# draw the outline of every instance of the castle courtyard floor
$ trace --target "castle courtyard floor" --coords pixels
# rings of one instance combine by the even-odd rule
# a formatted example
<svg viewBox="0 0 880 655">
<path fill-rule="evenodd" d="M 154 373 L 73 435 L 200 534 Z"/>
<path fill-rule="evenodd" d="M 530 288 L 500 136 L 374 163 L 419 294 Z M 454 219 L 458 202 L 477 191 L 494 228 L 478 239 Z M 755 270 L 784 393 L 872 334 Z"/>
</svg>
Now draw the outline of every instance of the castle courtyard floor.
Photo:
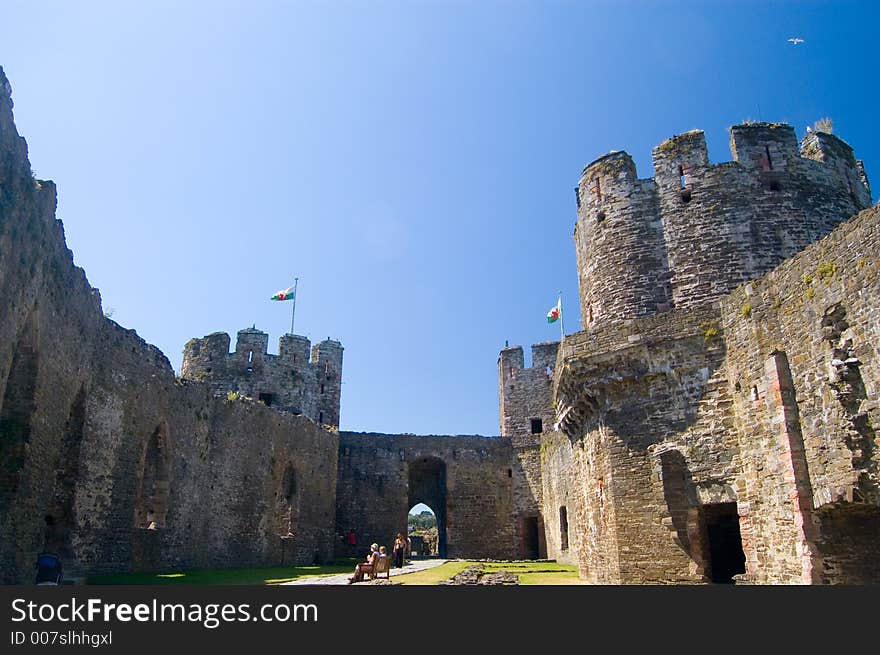
<svg viewBox="0 0 880 655">
<path fill-rule="evenodd" d="M 449 560 L 443 559 L 426 559 L 424 560 L 411 560 L 402 568 L 392 568 L 389 574 L 393 577 L 404 575 L 433 568 L 444 564 Z M 352 572 L 341 574 L 337 574 L 325 576 L 304 578 L 284 583 L 286 585 L 347 585 Z"/>
</svg>

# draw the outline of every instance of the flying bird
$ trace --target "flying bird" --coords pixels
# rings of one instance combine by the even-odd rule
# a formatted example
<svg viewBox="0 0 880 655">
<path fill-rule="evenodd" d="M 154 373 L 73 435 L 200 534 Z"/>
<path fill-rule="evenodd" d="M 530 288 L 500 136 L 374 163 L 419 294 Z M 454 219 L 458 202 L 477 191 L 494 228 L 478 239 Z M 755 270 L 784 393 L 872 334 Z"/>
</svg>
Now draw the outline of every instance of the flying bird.
<svg viewBox="0 0 880 655">
<path fill-rule="evenodd" d="M 804 39 L 797 37 L 792 37 L 794 38 L 789 38 L 788 41 L 796 45 L 796 44 L 805 42 Z"/>
</svg>

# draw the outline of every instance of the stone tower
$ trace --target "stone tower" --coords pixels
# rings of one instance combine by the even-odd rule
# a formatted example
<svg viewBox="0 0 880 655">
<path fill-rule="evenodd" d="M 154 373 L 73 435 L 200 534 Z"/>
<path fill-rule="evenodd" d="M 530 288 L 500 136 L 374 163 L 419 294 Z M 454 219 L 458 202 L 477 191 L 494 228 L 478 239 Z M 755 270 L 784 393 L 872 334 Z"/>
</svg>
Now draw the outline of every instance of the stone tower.
<svg viewBox="0 0 880 655">
<path fill-rule="evenodd" d="M 523 436 L 531 434 L 539 435 L 545 431 L 551 430 L 555 413 L 553 405 L 552 389 L 553 377 L 559 342 L 546 342 L 532 345 L 532 367 L 524 368 L 524 354 L 521 346 L 506 347 L 501 352 L 498 359 L 500 432 L 501 437 Z"/>
<path fill-rule="evenodd" d="M 847 144 L 832 134 L 810 131 L 799 146 L 792 126 L 780 123 L 747 123 L 730 128 L 730 146 L 734 161 L 717 164 L 709 162 L 704 132 L 696 130 L 672 137 L 653 149 L 654 178 L 638 179 L 632 158 L 625 152 L 612 152 L 586 166 L 578 186 L 578 218 L 575 234 L 583 325 L 586 329 L 643 317 L 669 309 L 716 301 L 738 285 L 761 275 L 828 233 L 844 220 L 870 205 L 871 195 L 864 169 Z"/>
<path fill-rule="evenodd" d="M 208 382 L 216 394 L 237 393 L 251 397 L 277 409 L 307 416 L 319 424 L 335 427 L 339 425 L 343 347 L 339 342 L 327 339 L 310 348 L 310 342 L 305 336 L 286 334 L 279 339 L 279 355 L 267 354 L 268 334 L 254 328 L 248 328 L 238 331 L 235 350 L 229 353 L 230 337 L 225 333 L 214 333 L 199 339 L 193 339 L 185 345 L 182 373 L 184 379 Z"/>
</svg>

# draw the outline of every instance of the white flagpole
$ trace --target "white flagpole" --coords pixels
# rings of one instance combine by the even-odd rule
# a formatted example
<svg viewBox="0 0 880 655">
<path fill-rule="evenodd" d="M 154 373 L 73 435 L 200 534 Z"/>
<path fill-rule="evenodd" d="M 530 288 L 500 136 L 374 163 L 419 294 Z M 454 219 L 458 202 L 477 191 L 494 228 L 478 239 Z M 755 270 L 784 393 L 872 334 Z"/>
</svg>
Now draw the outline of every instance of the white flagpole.
<svg viewBox="0 0 880 655">
<path fill-rule="evenodd" d="M 560 290 L 559 294 L 558 303 L 560 318 L 560 332 L 561 330 L 560 345 L 564 339 L 564 322 L 561 299 L 562 297 L 562 293 Z"/>
<path fill-rule="evenodd" d="M 293 335 L 294 333 L 294 327 L 295 309 L 297 297 L 297 292 L 298 276 L 295 280 L 292 309 L 291 323 L 291 327 L 290 334 Z"/>
</svg>

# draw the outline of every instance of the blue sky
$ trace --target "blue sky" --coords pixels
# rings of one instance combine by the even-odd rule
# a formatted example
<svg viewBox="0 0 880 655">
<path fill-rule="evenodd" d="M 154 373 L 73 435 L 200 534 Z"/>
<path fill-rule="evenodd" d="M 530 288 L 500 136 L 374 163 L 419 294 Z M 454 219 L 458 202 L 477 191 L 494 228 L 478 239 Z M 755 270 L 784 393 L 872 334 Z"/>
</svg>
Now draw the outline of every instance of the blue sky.
<svg viewBox="0 0 880 655">
<path fill-rule="evenodd" d="M 290 324 L 289 304 L 268 301 L 270 295 L 300 277 L 296 332 L 317 341 L 330 336 L 345 345 L 341 429 L 432 434 L 498 434 L 496 355 L 505 342 L 524 345 L 558 338 L 558 329 L 543 318 L 562 290 L 567 333 L 579 329 L 573 229 L 576 216 L 573 189 L 585 164 L 614 148 L 632 153 L 642 177 L 651 176 L 650 149 L 671 135 L 695 128 L 705 129 L 712 161 L 728 161 L 727 127 L 747 119 L 789 121 L 802 137 L 806 125 L 829 115 L 880 188 L 880 153 L 875 122 L 877 55 L 873 37 L 880 13 L 872 2 L 381 2 L 39 2 L 5 0 L 0 25 L 0 62 L 12 84 L 16 118 L 38 177 L 56 180 L 68 244 L 114 319 L 164 351 L 178 372 L 186 340 L 220 330 L 232 333 L 253 324 L 270 334 L 270 353 Z M 793 35 L 807 40 L 796 47 L 786 41 Z"/>
</svg>

